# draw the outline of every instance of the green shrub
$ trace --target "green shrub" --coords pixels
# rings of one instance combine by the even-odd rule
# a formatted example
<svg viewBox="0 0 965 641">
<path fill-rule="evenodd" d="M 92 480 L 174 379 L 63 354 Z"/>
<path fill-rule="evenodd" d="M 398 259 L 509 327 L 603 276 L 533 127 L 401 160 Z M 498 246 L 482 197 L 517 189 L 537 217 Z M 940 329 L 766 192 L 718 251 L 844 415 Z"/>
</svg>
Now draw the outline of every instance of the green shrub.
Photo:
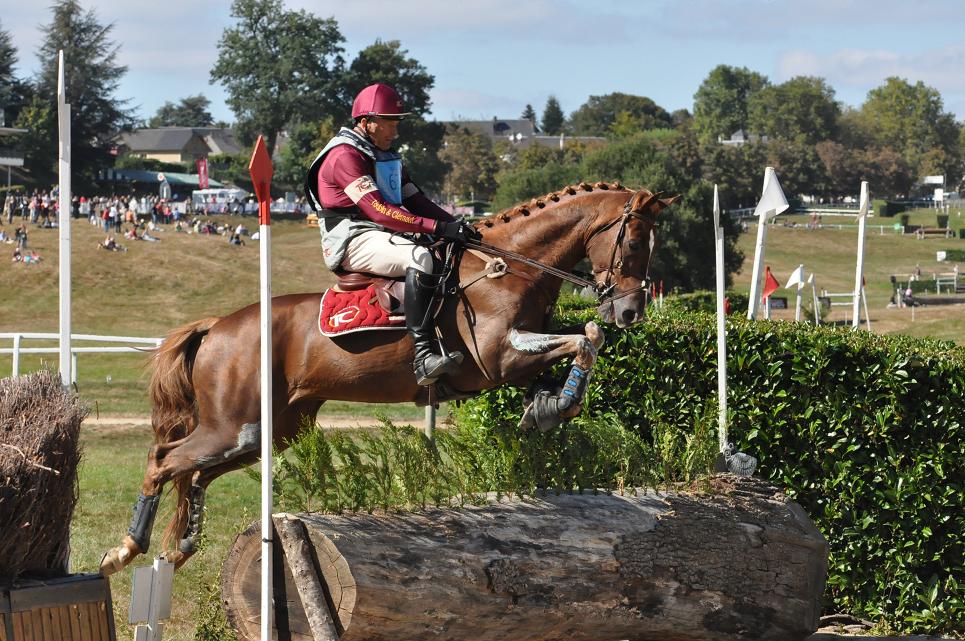
<svg viewBox="0 0 965 641">
<path fill-rule="evenodd" d="M 961 627 L 965 611 L 960 570 L 963 557 L 965 453 L 965 351 L 950 344 L 800 324 L 745 321 L 737 315 L 728 320 L 728 361 L 730 437 L 742 450 L 759 458 L 759 474 L 783 488 L 808 511 L 828 540 L 831 548 L 827 597 L 830 609 L 887 621 L 899 631 L 948 632 Z M 637 457 L 672 461 L 680 454 L 681 440 L 707 422 L 707 412 L 716 393 L 716 336 L 713 315 L 666 310 L 653 313 L 650 322 L 609 335 L 588 389 L 583 421 L 599 418 L 627 428 L 626 440 L 651 448 Z M 458 416 L 482 432 L 490 429 L 502 445 L 495 449 L 521 482 L 534 483 L 534 478 L 579 484 L 564 447 L 593 445 L 570 436 L 571 426 L 547 435 L 514 434 L 521 406 L 521 393 L 501 388 L 465 403 Z M 520 465 L 520 453 L 535 445 L 546 450 L 541 460 L 536 452 Z M 586 319 L 586 314 L 568 313 L 563 324 Z"/>
<path fill-rule="evenodd" d="M 716 314 L 716 292 L 712 291 L 703 290 L 689 293 L 669 296 L 664 299 L 664 309 L 668 310 L 691 311 L 698 311 Z M 748 304 L 748 294 L 743 292 L 727 291 L 724 297 L 730 302 L 731 314 L 739 314 L 742 310 L 746 311 Z"/>
<path fill-rule="evenodd" d="M 946 254 L 946 261 L 951 262 L 965 262 L 965 249 L 949 249 L 945 250 Z M 965 231 L 963 228 L 960 232 L 962 238 L 965 238 L 965 234 L 961 234 Z"/>
</svg>

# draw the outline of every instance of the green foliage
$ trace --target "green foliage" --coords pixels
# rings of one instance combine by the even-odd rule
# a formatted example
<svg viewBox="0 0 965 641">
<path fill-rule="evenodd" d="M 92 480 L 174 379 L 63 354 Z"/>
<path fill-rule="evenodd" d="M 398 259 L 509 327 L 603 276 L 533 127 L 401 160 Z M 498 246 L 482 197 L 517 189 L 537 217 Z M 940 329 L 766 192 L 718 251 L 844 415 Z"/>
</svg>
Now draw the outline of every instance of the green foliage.
<svg viewBox="0 0 965 641">
<path fill-rule="evenodd" d="M 322 121 L 301 122 L 291 125 L 288 129 L 288 141 L 277 153 L 278 159 L 273 180 L 291 187 L 300 194 L 306 173 L 310 164 L 321 149 L 337 132 L 333 119 L 329 117 Z"/>
<path fill-rule="evenodd" d="M 568 123 L 569 129 L 574 135 L 591 136 L 603 136 L 613 132 L 613 126 L 622 120 L 624 127 L 632 122 L 634 128 L 633 133 L 649 129 L 672 128 L 674 124 L 669 114 L 649 98 L 616 92 L 600 96 L 590 96 L 588 101 L 571 114 Z"/>
<path fill-rule="evenodd" d="M 540 128 L 545 135 L 558 135 L 562 133 L 565 120 L 565 117 L 559 102 L 555 96 L 551 95 L 547 100 L 540 123 Z"/>
<path fill-rule="evenodd" d="M 948 632 L 960 625 L 965 609 L 958 571 L 965 556 L 963 488 L 965 453 L 962 418 L 965 414 L 965 351 L 949 344 L 797 324 L 747 321 L 736 315 L 728 319 L 729 438 L 760 461 L 759 474 L 783 488 L 805 508 L 829 541 L 831 552 L 827 598 L 832 607 L 873 619 L 884 619 L 899 631 Z M 695 426 L 712 424 L 713 407 L 706 401 L 716 395 L 716 333 L 712 315 L 674 311 L 652 312 L 650 322 L 609 336 L 588 389 L 584 419 L 611 420 L 630 429 L 660 461 L 687 459 L 685 434 L 695 434 Z M 459 412 L 476 423 L 508 430 L 520 409 L 519 394 L 501 388 L 466 403 Z M 560 322 L 584 321 L 586 314 L 568 312 Z M 691 446 L 692 457 L 707 456 Z"/>
<path fill-rule="evenodd" d="M 702 290 L 683 294 L 679 294 L 665 297 L 663 307 L 665 311 L 674 310 L 678 311 L 703 312 L 716 314 L 716 291 Z M 731 304 L 731 313 L 739 313 L 748 308 L 748 293 L 730 290 L 725 292 L 725 297 Z"/>
<path fill-rule="evenodd" d="M 953 174 L 957 171 L 960 154 L 958 143 L 959 130 L 953 114 L 944 111 L 943 101 L 939 92 L 920 81 L 913 84 L 901 78 L 889 77 L 882 86 L 871 90 L 860 111 L 859 122 L 867 137 L 879 146 L 893 148 L 914 171 L 916 176 L 920 176 L 925 153 L 934 149 L 941 150 L 943 154 L 938 163 L 944 171 L 939 173 Z M 932 158 L 930 162 L 933 166 L 936 160 Z"/>
<path fill-rule="evenodd" d="M 290 123 L 316 121 L 326 115 L 337 116 L 345 111 L 341 80 L 344 64 L 341 44 L 344 40 L 334 19 L 322 19 L 307 12 L 286 10 L 280 0 L 234 0 L 231 12 L 235 25 L 225 29 L 218 44 L 218 58 L 210 72 L 211 82 L 221 82 L 227 94 L 227 103 L 236 116 L 239 136 L 244 145 L 252 144 L 259 133 L 264 134 L 269 154 L 273 153 L 278 134 Z"/>
<path fill-rule="evenodd" d="M 126 154 L 118 157 L 115 161 L 115 168 L 122 169 L 131 169 L 164 172 L 172 172 L 176 173 L 190 171 L 185 163 L 168 162 L 162 161 L 152 158 L 144 158 L 136 155 Z"/>
<path fill-rule="evenodd" d="M 694 96 L 694 128 L 702 142 L 716 142 L 719 135 L 728 138 L 739 129 L 747 130 L 749 121 L 748 103 L 755 94 L 770 84 L 766 77 L 743 67 L 739 68 L 726 65 L 719 65 L 712 70 L 701 84 Z"/>
<path fill-rule="evenodd" d="M 946 255 L 946 261 L 951 262 L 965 262 L 965 249 L 945 249 Z"/>
<path fill-rule="evenodd" d="M 164 127 L 210 127 L 214 121 L 210 111 L 210 100 L 202 94 L 182 98 L 179 103 L 165 102 L 148 122 L 148 126 L 153 128 Z"/>
<path fill-rule="evenodd" d="M 134 123 L 131 114 L 126 108 L 127 100 L 119 98 L 116 93 L 127 68 L 116 63 L 118 47 L 111 39 L 112 25 L 103 25 L 92 10 L 85 11 L 76 0 L 59 0 L 51 6 L 51 22 L 42 28 L 43 38 L 38 49 L 41 67 L 36 79 L 34 98 L 21 114 L 17 125 L 30 129 L 23 147 L 27 151 L 25 165 L 40 185 L 55 182 L 56 145 L 50 142 L 57 140 L 56 104 L 58 81 L 58 51 L 63 49 L 65 58 L 66 100 L 71 106 L 71 148 L 74 188 L 82 191 L 91 191 L 98 171 L 112 163 L 110 152 L 116 132 Z"/>
<path fill-rule="evenodd" d="M 766 86 L 748 98 L 748 129 L 755 134 L 765 134 L 772 138 L 782 138 L 812 145 L 820 141 L 833 139 L 836 134 L 837 120 L 841 110 L 834 98 L 834 91 L 823 78 L 798 76 L 778 85 Z"/>
<path fill-rule="evenodd" d="M 496 211 L 508 208 L 517 203 L 555 191 L 566 185 L 579 182 L 581 175 L 579 168 L 571 164 L 564 164 L 554 161 L 550 161 L 541 166 L 506 172 L 500 175 L 499 185 L 493 198 L 493 207 Z"/>
<path fill-rule="evenodd" d="M 496 188 L 496 175 L 499 169 L 499 160 L 493 151 L 491 140 L 485 135 L 471 131 L 464 127 L 450 125 L 445 136 L 445 147 L 440 153 L 440 158 L 450 166 L 450 172 L 446 180 L 446 192 L 457 199 L 491 199 Z"/>
<path fill-rule="evenodd" d="M 521 119 L 528 120 L 533 124 L 534 131 L 538 131 L 536 124 L 537 117 L 536 113 L 531 104 L 527 103 L 520 117 Z"/>
</svg>

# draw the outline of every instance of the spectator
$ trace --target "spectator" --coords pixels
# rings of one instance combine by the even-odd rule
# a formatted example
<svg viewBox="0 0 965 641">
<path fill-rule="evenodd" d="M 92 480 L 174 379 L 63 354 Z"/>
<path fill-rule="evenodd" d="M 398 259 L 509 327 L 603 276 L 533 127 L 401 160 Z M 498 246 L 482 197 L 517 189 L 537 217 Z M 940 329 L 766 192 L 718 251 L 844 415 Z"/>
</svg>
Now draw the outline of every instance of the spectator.
<svg viewBox="0 0 965 641">
<path fill-rule="evenodd" d="M 21 250 L 20 250 L 19 246 L 14 249 L 14 251 L 12 257 L 12 262 L 21 262 L 22 260 Z"/>
<path fill-rule="evenodd" d="M 27 225 L 22 223 L 15 232 L 15 237 L 17 244 L 19 250 L 25 250 L 27 247 L 28 234 L 27 233 Z"/>
</svg>

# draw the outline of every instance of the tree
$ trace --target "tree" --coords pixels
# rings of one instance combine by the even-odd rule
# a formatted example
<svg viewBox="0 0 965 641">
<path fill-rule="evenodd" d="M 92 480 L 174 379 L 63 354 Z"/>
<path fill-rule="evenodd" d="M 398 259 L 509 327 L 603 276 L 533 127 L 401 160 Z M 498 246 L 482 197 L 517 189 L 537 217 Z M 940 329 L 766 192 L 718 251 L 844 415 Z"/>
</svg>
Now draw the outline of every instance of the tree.
<svg viewBox="0 0 965 641">
<path fill-rule="evenodd" d="M 538 132 L 539 130 L 536 123 L 537 119 L 536 113 L 531 104 L 527 103 L 522 114 L 521 115 L 521 119 L 527 120 L 531 122 L 533 127 L 534 132 Z"/>
<path fill-rule="evenodd" d="M 673 122 L 669 114 L 650 98 L 617 92 L 601 96 L 591 96 L 581 107 L 571 114 L 569 121 L 569 128 L 574 135 L 601 136 L 621 130 L 624 136 L 642 130 L 661 128 L 673 128 Z M 628 130 L 627 124 L 632 124 L 632 130 Z"/>
<path fill-rule="evenodd" d="M 820 141 L 835 139 L 838 119 L 841 113 L 840 105 L 834 100 L 834 90 L 821 78 L 798 76 L 782 84 L 763 87 L 748 99 L 748 129 L 755 134 L 765 134 L 770 138 L 780 138 L 814 144 Z"/>
<path fill-rule="evenodd" d="M 700 86 L 694 96 L 694 126 L 702 142 L 714 142 L 720 136 L 728 137 L 741 128 L 746 130 L 748 126 L 748 104 L 753 95 L 770 84 L 766 77 L 743 67 L 738 68 L 725 65 L 720 65 L 712 70 Z"/>
<path fill-rule="evenodd" d="M 316 121 L 328 115 L 337 116 L 344 112 L 342 73 L 344 68 L 341 44 L 344 40 L 334 19 L 322 19 L 306 12 L 285 10 L 281 0 L 234 0 L 231 13 L 237 24 L 225 29 L 218 44 L 218 58 L 210 73 L 210 82 L 221 82 L 228 95 L 227 102 L 236 117 L 239 136 L 244 144 L 251 144 L 259 133 L 264 135 L 269 154 L 273 152 L 279 133 L 291 123 Z"/>
<path fill-rule="evenodd" d="M 210 100 L 201 94 L 185 97 L 177 104 L 166 102 L 158 110 L 155 116 L 150 119 L 148 126 L 153 128 L 162 127 L 210 127 L 213 122 L 213 117 L 208 110 L 210 106 Z"/>
<path fill-rule="evenodd" d="M 74 184 L 82 191 L 93 186 L 98 170 L 112 164 L 111 148 L 117 132 L 133 123 L 132 113 L 124 107 L 129 102 L 116 96 L 118 86 L 127 68 L 116 63 L 118 47 L 111 39 L 112 25 L 102 25 L 93 11 L 85 11 L 76 0 L 60 0 L 51 6 L 52 18 L 50 24 L 42 28 L 43 38 L 37 53 L 41 64 L 35 81 L 36 95 L 18 119 L 18 125 L 28 127 L 26 165 L 38 183 L 52 183 L 55 175 L 57 129 L 56 108 L 58 77 L 58 51 L 63 49 L 65 60 L 66 101 L 71 105 L 71 151 Z"/>
<path fill-rule="evenodd" d="M 349 67 L 343 80 L 345 101 L 344 121 L 348 122 L 351 104 L 356 94 L 366 86 L 375 83 L 384 83 L 394 87 L 402 97 L 406 110 L 415 113 L 399 125 L 399 149 L 403 156 L 407 168 L 415 181 L 426 191 L 437 192 L 441 189 L 448 167 L 439 157 L 445 133 L 444 126 L 424 119 L 432 107 L 429 94 L 434 84 L 434 78 L 420 62 L 410 56 L 398 40 L 376 42 L 360 51 Z"/>
<path fill-rule="evenodd" d="M 551 95 L 547 100 L 542 116 L 540 128 L 547 135 L 557 135 L 562 134 L 565 117 L 559 102 L 555 96 Z"/>
<path fill-rule="evenodd" d="M 922 155 L 930 149 L 939 148 L 946 152 L 948 160 L 944 173 L 954 170 L 960 159 L 958 145 L 958 127 L 952 114 L 944 111 L 942 98 L 939 92 L 919 81 L 913 85 L 901 78 L 889 77 L 882 86 L 872 89 L 860 110 L 864 125 L 876 145 L 891 148 L 899 153 L 912 170 L 920 174 Z"/>
<path fill-rule="evenodd" d="M 447 192 L 455 198 L 482 200 L 488 200 L 493 196 L 496 186 L 496 175 L 499 168 L 499 161 L 493 152 L 491 140 L 485 135 L 471 131 L 466 128 L 450 125 L 445 134 L 445 146 L 439 156 L 451 167 L 446 180 Z"/>
<path fill-rule="evenodd" d="M 670 115 L 673 129 L 692 128 L 693 122 L 693 115 L 686 109 L 680 109 L 673 111 Z"/>
<path fill-rule="evenodd" d="M 301 193 L 303 185 L 308 168 L 321 149 L 337 132 L 333 117 L 328 117 L 324 120 L 302 123 L 296 123 L 287 130 L 287 137 L 286 144 L 279 149 L 277 153 L 278 158 L 277 167 L 274 178 L 279 184 L 288 185 L 294 188 L 295 192 Z"/>
<path fill-rule="evenodd" d="M 13 71 L 18 59 L 17 50 L 13 44 L 11 35 L 2 28 L 2 23 L 0 23 L 0 126 L 10 126 L 16 119 L 29 98 L 29 86 L 18 78 Z"/>
<path fill-rule="evenodd" d="M 823 183 L 816 192 L 826 197 L 835 199 L 858 193 L 863 172 L 860 165 L 862 161 L 860 151 L 833 141 L 823 141 L 815 145 L 815 150 L 823 166 L 825 179 Z"/>
</svg>

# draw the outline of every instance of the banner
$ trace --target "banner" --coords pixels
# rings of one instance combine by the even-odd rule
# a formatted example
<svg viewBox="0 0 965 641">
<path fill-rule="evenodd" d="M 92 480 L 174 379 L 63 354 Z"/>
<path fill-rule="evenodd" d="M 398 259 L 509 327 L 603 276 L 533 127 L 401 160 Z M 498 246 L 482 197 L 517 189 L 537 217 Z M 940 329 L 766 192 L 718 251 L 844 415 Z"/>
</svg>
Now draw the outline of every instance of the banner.
<svg viewBox="0 0 965 641">
<path fill-rule="evenodd" d="M 196 163 L 199 186 L 200 189 L 205 189 L 209 188 L 208 165 L 207 157 L 196 159 Z"/>
</svg>

